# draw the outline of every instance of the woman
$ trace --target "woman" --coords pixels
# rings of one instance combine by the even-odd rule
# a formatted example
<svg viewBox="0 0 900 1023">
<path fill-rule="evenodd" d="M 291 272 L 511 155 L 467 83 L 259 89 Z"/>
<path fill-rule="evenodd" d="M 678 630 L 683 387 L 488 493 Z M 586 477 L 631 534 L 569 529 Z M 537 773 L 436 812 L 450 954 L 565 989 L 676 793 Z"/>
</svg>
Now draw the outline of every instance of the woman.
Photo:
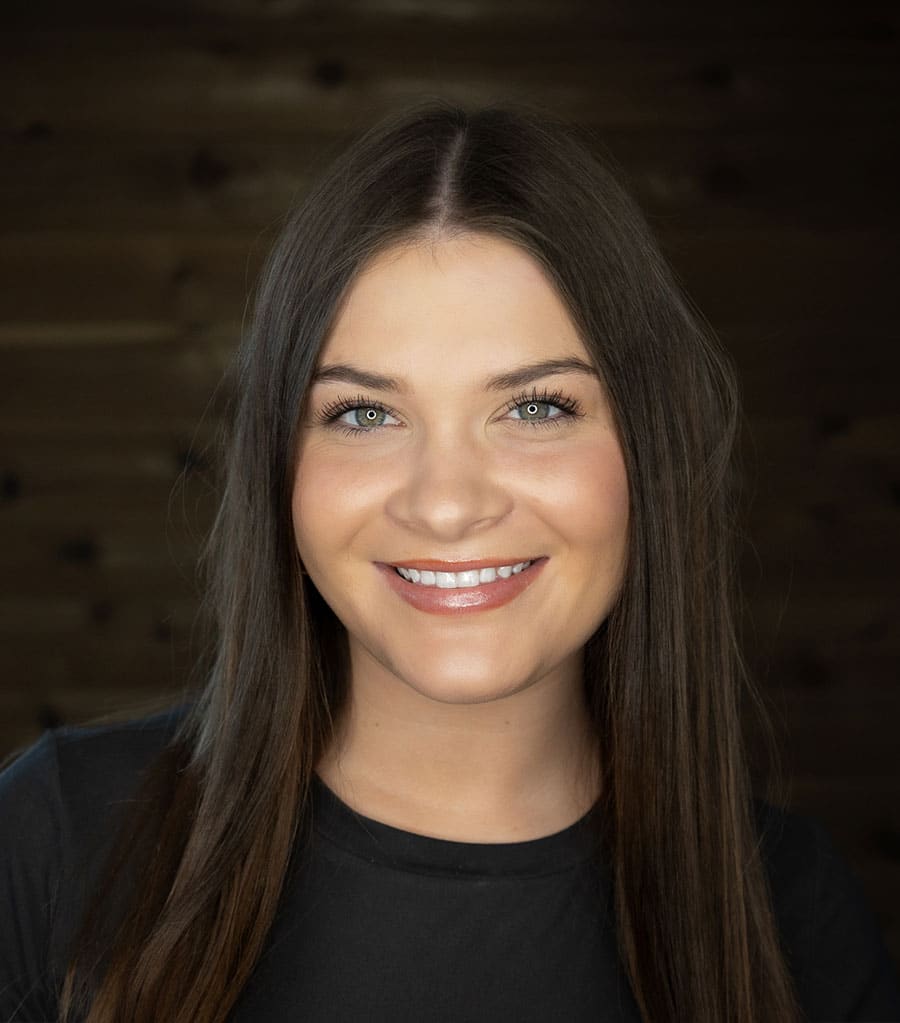
<svg viewBox="0 0 900 1023">
<path fill-rule="evenodd" d="M 129 725 L 51 732 L 5 774 L 2 807 L 16 822 L 4 840 L 13 910 L 3 928 L 13 964 L 2 1010 L 13 1017 L 102 1021 L 567 1019 L 737 1021 L 888 1018 L 900 1002 L 884 948 L 853 880 L 816 827 L 752 799 L 737 713 L 744 676 L 734 628 L 731 456 L 739 409 L 729 366 L 676 287 L 640 216 L 609 175 L 567 130 L 529 114 L 427 107 L 378 126 L 345 154 L 287 225 L 261 279 L 253 328 L 239 355 L 224 495 L 207 556 L 218 641 L 208 684 L 195 704 Z"/>
</svg>

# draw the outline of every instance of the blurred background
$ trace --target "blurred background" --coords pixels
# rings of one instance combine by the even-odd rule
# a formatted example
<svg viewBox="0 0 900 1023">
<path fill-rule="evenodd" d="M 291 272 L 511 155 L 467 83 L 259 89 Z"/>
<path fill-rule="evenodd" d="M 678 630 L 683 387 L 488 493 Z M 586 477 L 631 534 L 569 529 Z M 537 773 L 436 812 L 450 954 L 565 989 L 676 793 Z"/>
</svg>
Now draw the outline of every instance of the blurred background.
<svg viewBox="0 0 900 1023">
<path fill-rule="evenodd" d="M 747 502 L 743 559 L 748 657 L 776 720 L 795 807 L 821 819 L 859 875 L 898 962 L 900 957 L 900 700 L 897 618 L 900 418 L 897 309 L 900 77 L 900 11 L 894 1 L 742 0 L 734 4 L 555 0 L 87 0 L 74 4 L 5 0 L 0 20 L 0 755 L 37 738 L 43 729 L 182 697 L 198 650 L 196 558 L 216 504 L 216 432 L 224 403 L 219 381 L 237 342 L 256 273 L 286 211 L 350 138 L 383 114 L 427 96 L 477 103 L 525 100 L 590 128 L 644 208 L 676 270 L 731 352 L 739 370 L 747 417 L 743 448 Z"/>
</svg>

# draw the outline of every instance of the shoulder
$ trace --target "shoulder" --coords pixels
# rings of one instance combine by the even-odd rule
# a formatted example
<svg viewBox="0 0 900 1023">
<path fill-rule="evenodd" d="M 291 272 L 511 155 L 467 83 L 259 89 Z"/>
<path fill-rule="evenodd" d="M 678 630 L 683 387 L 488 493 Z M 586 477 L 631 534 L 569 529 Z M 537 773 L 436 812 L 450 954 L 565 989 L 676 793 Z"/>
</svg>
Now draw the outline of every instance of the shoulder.
<svg viewBox="0 0 900 1023">
<path fill-rule="evenodd" d="M 900 1019 L 900 997 L 895 970 L 859 878 L 835 846 L 826 829 L 813 818 L 756 801 L 755 808 L 760 844 L 784 952 L 798 988 L 799 998 L 809 1020 L 857 1020 Z"/>
<path fill-rule="evenodd" d="M 96 825 L 102 818 L 104 810 L 129 798 L 143 771 L 166 746 L 186 713 L 188 705 L 184 704 L 150 716 L 112 723 L 61 727 L 47 731 L 39 740 L 19 754 L 0 774 L 0 805 L 5 819 L 26 817 L 33 828 L 66 825 L 77 833 L 81 824 Z"/>
<path fill-rule="evenodd" d="M 0 772 L 0 899 L 5 908 L 0 917 L 0 1020 L 39 1018 L 51 1008 L 44 1000 L 54 986 L 50 977 L 60 969 L 66 946 L 101 864 L 102 855 L 114 835 L 123 808 L 134 795 L 142 773 L 173 736 L 188 707 L 184 705 L 144 718 L 111 724 L 58 728 L 46 732 Z"/>
<path fill-rule="evenodd" d="M 118 762 L 138 769 L 173 736 L 190 705 L 183 703 L 152 715 L 107 723 L 63 726 L 48 730 L 34 743 L 15 753 L 0 765 L 0 780 L 4 788 L 26 786 L 56 773 L 60 764 L 77 771 L 94 768 L 98 759 L 113 758 Z"/>
<path fill-rule="evenodd" d="M 4 819 L 28 821 L 28 835 L 5 834 L 15 844 L 39 834 L 56 836 L 70 852 L 106 831 L 117 808 L 133 796 L 143 772 L 174 736 L 188 709 L 187 703 L 150 716 L 111 723 L 60 727 L 47 732 L 0 773 L 0 806 Z"/>
<path fill-rule="evenodd" d="M 128 798 L 143 771 L 166 746 L 174 735 L 187 710 L 186 704 L 150 716 L 111 724 L 57 728 L 47 735 L 54 745 L 59 772 L 62 799 L 67 806 L 76 811 L 83 810 L 89 814 L 96 810 L 98 800 L 112 802 Z"/>
</svg>

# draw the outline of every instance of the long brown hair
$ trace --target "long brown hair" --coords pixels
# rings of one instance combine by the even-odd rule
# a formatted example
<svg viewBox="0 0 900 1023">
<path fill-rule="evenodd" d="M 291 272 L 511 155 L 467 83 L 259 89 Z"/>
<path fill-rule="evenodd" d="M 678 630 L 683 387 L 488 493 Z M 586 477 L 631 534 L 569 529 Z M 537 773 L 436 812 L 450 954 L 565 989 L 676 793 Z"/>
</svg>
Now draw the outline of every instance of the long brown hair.
<svg viewBox="0 0 900 1023">
<path fill-rule="evenodd" d="M 224 1021 L 263 950 L 295 849 L 306 841 L 311 777 L 344 702 L 348 677 L 344 629 L 301 571 L 289 513 L 299 421 L 316 362 L 342 297 L 366 261 L 391 243 L 438 230 L 489 232 L 515 242 L 539 261 L 560 293 L 600 373 L 615 414 L 630 483 L 628 572 L 618 602 L 585 651 L 585 682 L 602 752 L 605 853 L 613 876 L 620 952 L 644 1020 L 746 1023 L 795 1020 L 798 1010 L 780 946 L 762 861 L 741 724 L 742 696 L 765 715 L 744 669 L 736 627 L 734 443 L 739 422 L 737 391 L 728 361 L 679 288 L 636 207 L 573 130 L 528 111 L 492 108 L 472 113 L 432 103 L 378 125 L 347 151 L 289 219 L 260 279 L 253 325 L 237 356 L 222 502 L 205 556 L 217 639 L 207 684 L 150 773 L 129 833 L 120 836 L 109 884 L 142 873 L 117 913 L 100 911 L 101 893 L 85 920 L 62 990 L 62 1012 L 94 1022 Z"/>
</svg>

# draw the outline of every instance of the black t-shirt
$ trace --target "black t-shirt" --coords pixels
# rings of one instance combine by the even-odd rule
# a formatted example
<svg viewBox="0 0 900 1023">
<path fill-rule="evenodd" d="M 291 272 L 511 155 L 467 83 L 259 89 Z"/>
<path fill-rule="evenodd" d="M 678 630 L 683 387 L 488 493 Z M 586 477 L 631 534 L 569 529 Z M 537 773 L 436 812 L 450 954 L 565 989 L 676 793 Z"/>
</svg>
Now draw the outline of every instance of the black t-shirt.
<svg viewBox="0 0 900 1023">
<path fill-rule="evenodd" d="M 312 842 L 292 868 L 263 956 L 230 1017 L 237 1023 L 260 1021 L 492 1021 L 636 1021 L 640 1018 L 616 951 L 610 879 L 597 855 L 590 815 L 560 833 L 532 841 L 507 844 L 454 843 L 409 833 L 357 815 L 316 778 L 314 790 Z M 0 880 L 4 908 L 0 918 L 0 1021 L 54 1021 L 66 950 L 141 771 L 172 736 L 176 713 L 123 724 L 49 731 L 0 776 Z M 900 1020 L 900 999 L 895 972 L 857 882 L 816 822 L 760 805 L 764 850 L 781 936 L 809 1020 Z"/>
</svg>

